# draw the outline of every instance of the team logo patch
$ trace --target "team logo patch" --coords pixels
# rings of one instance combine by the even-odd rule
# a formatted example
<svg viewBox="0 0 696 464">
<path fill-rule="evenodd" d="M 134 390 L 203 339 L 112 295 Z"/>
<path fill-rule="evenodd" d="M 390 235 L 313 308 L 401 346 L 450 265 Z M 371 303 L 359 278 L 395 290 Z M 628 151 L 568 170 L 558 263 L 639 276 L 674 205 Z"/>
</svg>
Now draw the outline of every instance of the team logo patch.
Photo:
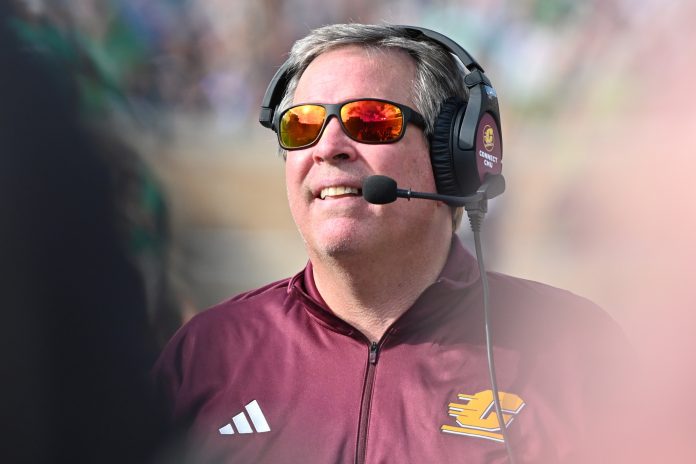
<svg viewBox="0 0 696 464">
<path fill-rule="evenodd" d="M 492 390 L 486 390 L 473 395 L 457 394 L 459 402 L 455 403 L 449 403 L 448 410 L 448 415 L 454 418 L 457 425 L 441 425 L 441 432 L 476 437 L 503 442 L 503 437 L 495 410 Z M 505 427 L 508 428 L 516 416 L 522 410 L 525 405 L 524 401 L 518 396 L 511 393 L 499 392 L 499 398 L 501 405 Z"/>
<path fill-rule="evenodd" d="M 490 125 L 486 124 L 483 129 L 483 140 L 484 148 L 489 152 L 495 147 L 494 141 L 494 129 Z"/>
</svg>

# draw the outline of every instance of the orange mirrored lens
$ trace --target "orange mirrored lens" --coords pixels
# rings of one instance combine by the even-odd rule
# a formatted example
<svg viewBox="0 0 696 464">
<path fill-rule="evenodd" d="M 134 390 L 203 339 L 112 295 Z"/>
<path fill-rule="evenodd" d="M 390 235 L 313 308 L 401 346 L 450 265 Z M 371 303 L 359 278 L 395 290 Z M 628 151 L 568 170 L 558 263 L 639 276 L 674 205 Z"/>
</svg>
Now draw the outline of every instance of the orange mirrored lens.
<svg viewBox="0 0 696 464">
<path fill-rule="evenodd" d="M 280 122 L 280 130 L 279 130 L 281 145 L 286 148 L 294 148 L 301 147 L 313 143 L 319 135 L 326 115 L 326 111 L 323 107 L 316 105 L 302 105 L 290 109 L 284 113 Z"/>
<path fill-rule="evenodd" d="M 341 109 L 341 119 L 345 128 L 352 138 L 360 142 L 379 143 L 394 141 L 401 136 L 403 129 L 403 115 L 401 109 L 394 105 L 386 102 L 373 100 L 362 100 L 345 104 Z"/>
</svg>

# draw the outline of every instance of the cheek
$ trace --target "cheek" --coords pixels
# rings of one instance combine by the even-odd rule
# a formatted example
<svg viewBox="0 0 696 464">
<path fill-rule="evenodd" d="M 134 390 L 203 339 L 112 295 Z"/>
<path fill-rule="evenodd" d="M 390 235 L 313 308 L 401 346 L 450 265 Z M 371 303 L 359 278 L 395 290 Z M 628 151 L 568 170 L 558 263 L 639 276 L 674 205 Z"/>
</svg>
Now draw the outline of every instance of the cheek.
<svg viewBox="0 0 696 464">
<path fill-rule="evenodd" d="M 297 152 L 293 152 L 288 155 L 285 162 L 285 175 L 286 185 L 289 193 L 293 189 L 299 188 L 307 174 L 307 167 L 305 161 L 304 163 L 305 156 L 301 156 L 301 153 Z"/>
<path fill-rule="evenodd" d="M 434 182 L 431 163 L 429 153 L 424 142 L 410 144 L 406 145 L 393 156 L 387 169 L 392 173 L 400 188 L 410 188 L 431 191 L 434 187 Z"/>
<path fill-rule="evenodd" d="M 301 197 L 302 188 L 302 184 L 304 177 L 302 173 L 301 166 L 294 160 L 291 161 L 289 157 L 285 166 L 285 174 L 286 192 L 288 201 L 292 214 L 295 215 L 297 206 Z"/>
</svg>

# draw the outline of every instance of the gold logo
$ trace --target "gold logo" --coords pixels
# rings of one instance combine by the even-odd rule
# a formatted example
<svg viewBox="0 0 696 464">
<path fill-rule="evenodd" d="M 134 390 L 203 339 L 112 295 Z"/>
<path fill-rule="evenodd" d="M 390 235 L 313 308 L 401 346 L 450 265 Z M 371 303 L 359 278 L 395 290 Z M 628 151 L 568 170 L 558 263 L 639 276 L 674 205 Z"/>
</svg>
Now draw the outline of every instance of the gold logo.
<svg viewBox="0 0 696 464">
<path fill-rule="evenodd" d="M 490 152 L 494 147 L 494 129 L 488 124 L 483 127 L 483 143 L 486 150 Z"/>
<path fill-rule="evenodd" d="M 503 437 L 496 413 L 491 389 L 471 395 L 458 394 L 458 399 L 463 403 L 449 403 L 448 415 L 454 417 L 457 425 L 441 425 L 441 432 L 483 438 L 503 442 Z M 522 410 L 525 405 L 524 401 L 517 395 L 503 392 L 498 393 L 506 429 L 510 426 L 516 415 Z"/>
</svg>

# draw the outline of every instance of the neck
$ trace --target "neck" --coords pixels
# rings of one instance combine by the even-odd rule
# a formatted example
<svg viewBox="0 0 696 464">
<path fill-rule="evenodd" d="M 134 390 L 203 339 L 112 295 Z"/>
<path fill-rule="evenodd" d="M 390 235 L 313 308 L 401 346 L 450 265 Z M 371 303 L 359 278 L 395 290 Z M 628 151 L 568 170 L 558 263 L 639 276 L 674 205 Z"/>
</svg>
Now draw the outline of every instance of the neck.
<svg viewBox="0 0 696 464">
<path fill-rule="evenodd" d="M 386 331 L 416 300 L 438 277 L 447 259 L 451 242 L 451 235 L 437 242 L 436 246 L 411 247 L 406 253 L 403 249 L 397 252 L 367 253 L 338 257 L 316 256 L 311 257 L 313 266 L 315 285 L 330 308 L 336 315 L 356 328 L 372 341 L 380 340 Z"/>
</svg>

